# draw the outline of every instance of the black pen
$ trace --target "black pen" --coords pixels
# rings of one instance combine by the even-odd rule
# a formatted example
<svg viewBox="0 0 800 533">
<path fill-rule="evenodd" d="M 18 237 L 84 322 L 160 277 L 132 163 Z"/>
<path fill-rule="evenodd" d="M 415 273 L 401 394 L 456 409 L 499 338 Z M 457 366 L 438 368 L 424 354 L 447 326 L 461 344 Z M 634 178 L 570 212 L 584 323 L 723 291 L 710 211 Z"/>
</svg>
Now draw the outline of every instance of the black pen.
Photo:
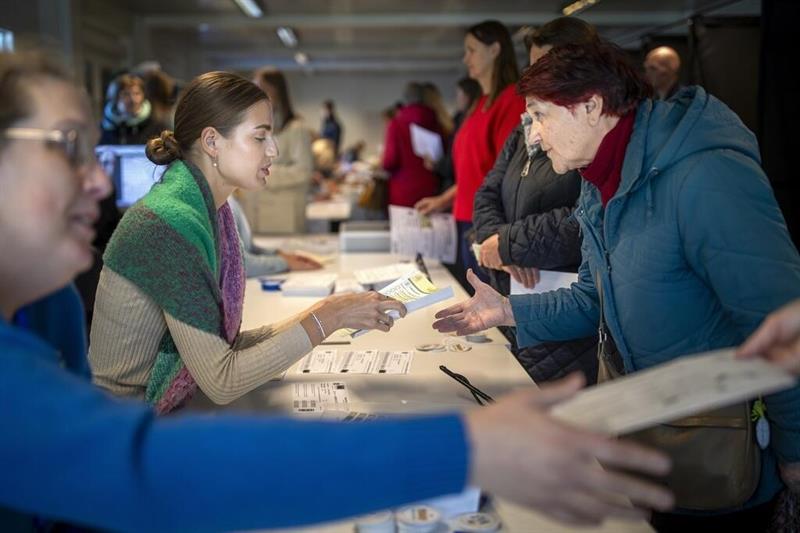
<svg viewBox="0 0 800 533">
<path fill-rule="evenodd" d="M 479 397 L 490 403 L 494 402 L 493 398 L 473 385 L 462 375 L 453 372 L 443 365 L 439 365 L 439 369 L 446 374 L 470 390 L 476 398 Z"/>
</svg>

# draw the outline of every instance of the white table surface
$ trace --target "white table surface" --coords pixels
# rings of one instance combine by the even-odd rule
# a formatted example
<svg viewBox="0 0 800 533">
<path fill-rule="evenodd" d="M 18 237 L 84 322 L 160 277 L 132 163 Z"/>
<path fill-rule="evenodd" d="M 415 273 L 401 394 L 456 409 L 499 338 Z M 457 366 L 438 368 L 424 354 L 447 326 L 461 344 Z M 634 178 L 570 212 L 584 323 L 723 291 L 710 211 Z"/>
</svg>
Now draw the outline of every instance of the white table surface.
<svg viewBox="0 0 800 533">
<path fill-rule="evenodd" d="M 514 388 L 534 385 L 527 374 L 506 347 L 506 341 L 499 331 L 493 329 L 486 332 L 491 342 L 480 344 L 469 344 L 473 350 L 466 352 L 416 352 L 408 375 L 301 374 L 297 372 L 298 363 L 292 366 L 281 381 L 270 382 L 224 407 L 214 405 L 200 394 L 190 404 L 191 409 L 229 409 L 291 413 L 293 383 L 316 381 L 341 381 L 347 383 L 351 410 L 360 412 L 405 413 L 463 410 L 477 406 L 472 395 L 462 386 L 439 370 L 441 364 L 465 376 L 479 388 L 496 397 Z M 448 285 L 453 287 L 455 298 L 418 311 L 396 321 L 394 328 L 388 333 L 373 331 L 351 340 L 351 345 L 329 346 L 343 350 L 357 349 L 408 350 L 421 343 L 442 342 L 446 336 L 431 328 L 435 312 L 468 296 L 444 267 L 432 262 L 427 266 L 433 282 L 440 287 Z M 242 329 L 249 329 L 284 319 L 309 307 L 317 298 L 285 297 L 279 292 L 263 292 L 257 279 L 247 282 Z M 576 530 L 551 522 L 539 514 L 498 499 L 490 504 L 504 524 L 502 532 L 538 532 L 557 533 Z M 389 264 L 405 259 L 391 254 L 365 254 L 340 254 L 324 270 L 338 273 L 340 278 L 352 278 L 352 270 Z M 623 533 L 653 532 L 649 524 L 609 521 L 600 528 L 579 529 L 583 531 Z M 345 520 L 336 523 L 281 531 L 333 533 L 353 532 L 353 521 Z M 275 239 L 257 239 L 257 244 L 265 246 L 280 245 Z"/>
</svg>

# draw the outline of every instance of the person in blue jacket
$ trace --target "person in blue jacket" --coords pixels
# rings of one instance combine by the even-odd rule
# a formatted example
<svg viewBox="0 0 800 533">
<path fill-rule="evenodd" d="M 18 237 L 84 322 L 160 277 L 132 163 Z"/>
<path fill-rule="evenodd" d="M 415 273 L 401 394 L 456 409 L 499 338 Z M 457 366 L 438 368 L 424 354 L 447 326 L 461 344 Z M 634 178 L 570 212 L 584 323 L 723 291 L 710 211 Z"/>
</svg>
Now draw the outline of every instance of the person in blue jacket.
<svg viewBox="0 0 800 533">
<path fill-rule="evenodd" d="M 605 320 L 627 374 L 685 355 L 741 344 L 769 312 L 800 295 L 800 260 L 760 162 L 756 138 L 728 107 L 699 87 L 686 87 L 667 102 L 651 100 L 651 89 L 620 49 L 604 42 L 552 49 L 525 73 L 518 86 L 533 122 L 529 140 L 548 154 L 556 173 L 578 168 L 583 178 L 576 214 L 583 233 L 580 280 L 569 288 L 547 293 L 503 298 L 472 275 L 475 297 L 439 312 L 433 327 L 462 334 L 498 325 L 516 326 L 519 346 L 585 337 L 599 328 L 598 280 L 603 290 Z M 742 508 L 721 510 L 715 516 L 674 513 L 653 518 L 660 532 L 694 526 L 721 531 L 728 523 L 752 532 L 764 529 L 786 480 L 789 490 L 800 493 L 800 387 L 765 397 L 766 415 L 771 428 L 771 441 L 763 453 L 759 488 Z"/>
<path fill-rule="evenodd" d="M 39 56 L 0 54 L 0 271 L 0 531 L 48 531 L 55 520 L 87 527 L 126 531 L 211 531 L 293 526 L 341 518 L 462 490 L 469 483 L 538 509 L 561 521 L 594 524 L 608 516 L 643 517 L 646 508 L 668 509 L 672 499 L 667 491 L 614 470 L 659 474 L 669 469 L 669 460 L 661 454 L 559 424 L 545 413 L 549 406 L 574 394 L 582 384 L 578 377 L 538 391 L 523 390 L 488 407 L 465 413 L 348 424 L 297 421 L 286 417 L 185 415 L 158 418 L 146 404 L 109 397 L 91 384 L 86 360 L 83 314 L 70 280 L 92 262 L 93 223 L 98 215 L 98 202 L 110 192 L 110 182 L 94 158 L 96 136 L 87 99 L 61 70 Z M 619 502 L 620 497 L 634 501 L 636 509 Z"/>
</svg>

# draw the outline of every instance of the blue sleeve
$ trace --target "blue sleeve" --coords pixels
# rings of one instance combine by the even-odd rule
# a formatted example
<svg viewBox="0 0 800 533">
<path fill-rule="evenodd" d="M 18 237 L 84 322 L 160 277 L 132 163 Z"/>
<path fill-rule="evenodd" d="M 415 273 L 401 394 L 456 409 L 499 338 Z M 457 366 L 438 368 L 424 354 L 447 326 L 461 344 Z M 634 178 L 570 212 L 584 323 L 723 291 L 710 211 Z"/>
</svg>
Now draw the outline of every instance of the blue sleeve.
<svg viewBox="0 0 800 533">
<path fill-rule="evenodd" d="M 91 373 L 88 361 L 85 355 L 87 351 L 87 341 L 84 308 L 75 285 L 71 284 L 25 307 L 22 311 L 26 317 L 26 323 L 23 327 L 42 339 L 59 352 L 65 367 L 73 373 L 80 375 L 87 379 L 91 379 Z"/>
<path fill-rule="evenodd" d="M 519 347 L 534 345 L 549 341 L 570 340 L 589 336 L 596 332 L 599 321 L 599 310 L 598 297 L 588 262 L 584 259 L 579 269 L 579 280 L 568 289 L 564 288 L 540 294 L 509 296 L 516 324 L 517 340 Z M 588 251 L 584 249 L 582 254 L 584 258 L 588 257 Z"/>
<path fill-rule="evenodd" d="M 4 430 L 0 443 L 0 507 L 98 528 L 128 531 L 213 531 L 292 526 L 341 518 L 462 490 L 466 482 L 468 453 L 462 420 L 454 415 L 354 423 L 305 422 L 279 417 L 193 415 L 156 418 L 151 410 L 140 404 L 111 398 L 72 374 L 0 331 L 0 425 Z"/>
<path fill-rule="evenodd" d="M 769 312 L 800 296 L 800 258 L 788 234 L 785 223 L 766 176 L 755 161 L 731 150 L 713 152 L 701 159 L 687 176 L 679 194 L 678 219 L 686 260 L 693 269 L 715 293 L 727 317 L 734 323 L 743 340 L 753 332 Z M 783 462 L 800 462 L 800 386 L 765 398 L 768 418 L 772 427 L 772 446 Z"/>
<path fill-rule="evenodd" d="M 269 250 L 263 250 L 267 253 L 260 253 L 261 249 L 254 247 L 253 251 L 247 249 L 244 245 L 242 248 L 243 252 L 245 270 L 248 278 L 261 276 L 284 272 L 288 271 L 288 265 L 286 261 L 276 253 Z"/>
</svg>

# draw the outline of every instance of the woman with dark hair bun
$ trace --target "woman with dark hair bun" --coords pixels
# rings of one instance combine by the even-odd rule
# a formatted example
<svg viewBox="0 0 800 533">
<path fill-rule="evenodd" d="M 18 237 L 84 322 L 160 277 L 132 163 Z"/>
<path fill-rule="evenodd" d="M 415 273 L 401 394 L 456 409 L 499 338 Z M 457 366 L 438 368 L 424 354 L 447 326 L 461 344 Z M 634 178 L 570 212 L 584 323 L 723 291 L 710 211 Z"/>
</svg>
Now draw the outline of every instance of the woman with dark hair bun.
<svg viewBox="0 0 800 533">
<path fill-rule="evenodd" d="M 308 310 L 279 324 L 240 333 L 245 277 L 240 239 L 228 199 L 234 189 L 257 190 L 269 183 L 272 162 L 279 155 L 273 134 L 273 112 L 266 93 L 245 78 L 223 72 L 211 72 L 198 77 L 187 86 L 177 105 L 174 131 L 165 131 L 148 143 L 146 153 L 154 163 L 171 166 L 148 194 L 127 211 L 107 247 L 96 297 L 89 356 L 96 383 L 118 395 L 145 399 L 163 414 L 183 406 L 198 387 L 215 403 L 226 404 L 280 374 L 329 335 L 342 327 L 390 330 L 394 320 L 383 311 L 405 312 L 401 303 L 374 293 L 331 295 Z"/>
<path fill-rule="evenodd" d="M 729 108 L 700 87 L 686 87 L 667 102 L 652 100 L 652 89 L 624 52 L 612 43 L 599 42 L 553 48 L 526 71 L 519 84 L 532 120 L 529 142 L 539 145 L 559 173 L 578 169 L 583 179 L 576 214 L 584 236 L 579 279 L 571 288 L 540 294 L 503 297 L 472 276 L 477 295 L 471 301 L 441 311 L 435 328 L 463 333 L 498 325 L 515 326 L 520 346 L 587 336 L 596 331 L 601 320 L 617 349 L 600 368 L 630 374 L 690 354 L 740 345 L 770 311 L 800 296 L 800 260 L 761 164 L 756 138 Z M 676 499 L 683 513 L 654 514 L 653 523 L 658 531 L 765 531 L 782 489 L 800 494 L 800 386 L 763 397 L 763 405 L 752 416 L 762 417 L 772 436 L 761 440 L 760 473 L 753 494 L 695 505 L 696 499 L 723 493 L 731 478 L 702 471 L 709 457 L 675 456 L 677 460 L 696 465 L 691 482 Z M 744 457 L 731 458 L 729 463 L 715 465 L 725 473 L 747 464 Z"/>
</svg>

